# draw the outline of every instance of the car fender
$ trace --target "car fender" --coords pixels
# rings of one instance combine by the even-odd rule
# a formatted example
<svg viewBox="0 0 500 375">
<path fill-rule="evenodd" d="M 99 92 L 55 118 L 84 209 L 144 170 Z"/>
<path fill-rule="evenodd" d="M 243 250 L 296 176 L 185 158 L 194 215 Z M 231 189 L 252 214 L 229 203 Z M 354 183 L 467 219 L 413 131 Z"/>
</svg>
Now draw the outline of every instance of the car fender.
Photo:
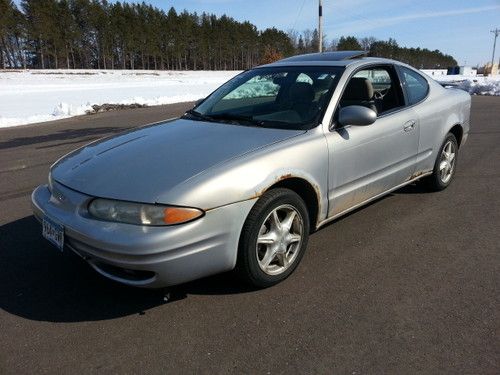
<svg viewBox="0 0 500 375">
<path fill-rule="evenodd" d="M 419 149 L 417 164 L 417 171 L 425 172 L 433 170 L 435 161 L 440 148 L 446 136 L 454 126 L 458 125 L 462 126 L 464 135 L 468 130 L 468 121 L 470 110 L 470 96 L 467 92 L 442 88 L 436 84 L 431 86 L 431 92 L 428 98 L 423 102 L 413 107 L 419 116 L 420 122 Z"/>
<path fill-rule="evenodd" d="M 469 127 L 469 122 L 471 98 L 469 94 L 461 90 L 453 89 L 445 89 L 448 103 L 449 103 L 449 109 L 444 117 L 442 125 L 439 130 L 439 135 L 436 139 L 433 147 L 434 151 L 432 160 L 435 160 L 443 142 L 447 135 L 451 130 L 454 127 L 458 125 L 462 128 L 462 134 L 468 135 Z"/>
<path fill-rule="evenodd" d="M 295 178 L 303 179 L 313 187 L 318 199 L 318 218 L 325 218 L 328 210 L 327 195 L 328 173 L 328 148 L 321 127 L 319 126 L 302 135 L 268 146 L 213 167 L 185 181 L 161 195 L 157 199 L 157 203 L 181 205 L 201 208 L 206 211 L 233 203 L 258 198 L 274 185 L 286 179 Z"/>
</svg>

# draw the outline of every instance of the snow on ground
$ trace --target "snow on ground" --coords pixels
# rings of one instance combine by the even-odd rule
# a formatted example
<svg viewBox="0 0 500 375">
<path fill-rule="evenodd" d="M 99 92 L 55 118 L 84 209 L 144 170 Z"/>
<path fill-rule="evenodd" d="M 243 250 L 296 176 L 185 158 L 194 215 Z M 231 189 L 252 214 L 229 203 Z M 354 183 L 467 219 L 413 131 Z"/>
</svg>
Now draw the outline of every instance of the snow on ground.
<svg viewBox="0 0 500 375">
<path fill-rule="evenodd" d="M 167 71 L 113 70 L 33 70 L 29 71 L 0 71 L 0 128 L 54 120 L 81 115 L 93 110 L 92 105 L 113 104 L 133 105 L 137 104 L 150 106 L 197 100 L 207 95 L 227 80 L 239 73 L 238 71 Z M 492 77 L 451 76 L 432 76 L 439 82 L 465 90 L 472 94 L 485 95 L 500 95 L 500 76 Z M 250 82 L 242 91 L 254 89 Z M 271 92 L 275 89 L 271 83 L 265 90 Z"/>
<path fill-rule="evenodd" d="M 29 71 L 0 71 L 0 128 L 54 120 L 80 115 L 92 110 L 92 104 L 124 104 L 159 105 L 196 100 L 207 95 L 227 80 L 239 73 L 238 71 L 165 71 L 109 70 L 33 70 Z"/>
<path fill-rule="evenodd" d="M 445 86 L 458 88 L 466 91 L 473 95 L 485 95 L 500 96 L 500 75 L 484 77 L 480 76 L 451 75 L 450 75 L 446 75 L 442 76 L 430 76 Z"/>
</svg>

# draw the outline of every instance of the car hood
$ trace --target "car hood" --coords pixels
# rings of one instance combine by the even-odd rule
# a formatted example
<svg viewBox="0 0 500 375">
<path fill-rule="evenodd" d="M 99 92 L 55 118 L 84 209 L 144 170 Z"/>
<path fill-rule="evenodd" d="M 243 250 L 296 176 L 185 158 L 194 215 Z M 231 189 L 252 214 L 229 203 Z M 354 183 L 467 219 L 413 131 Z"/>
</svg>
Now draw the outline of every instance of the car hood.
<svg viewBox="0 0 500 375">
<path fill-rule="evenodd" d="M 181 119 L 161 123 L 132 130 L 113 137 L 100 140 L 77 150 L 60 159 L 51 169 L 52 178 L 65 186 L 91 196 L 148 203 L 168 203 L 175 204 L 175 202 L 158 202 L 158 197 L 184 181 L 216 165 L 257 149 L 289 138 L 305 132 L 300 131 L 251 127 Z"/>
</svg>

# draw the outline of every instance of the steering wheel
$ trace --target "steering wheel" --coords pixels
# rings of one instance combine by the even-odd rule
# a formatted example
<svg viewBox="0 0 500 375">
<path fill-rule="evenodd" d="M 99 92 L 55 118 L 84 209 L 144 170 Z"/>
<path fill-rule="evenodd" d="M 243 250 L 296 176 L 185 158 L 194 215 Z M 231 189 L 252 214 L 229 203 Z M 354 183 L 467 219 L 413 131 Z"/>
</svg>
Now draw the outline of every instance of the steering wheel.
<svg viewBox="0 0 500 375">
<path fill-rule="evenodd" d="M 374 94 L 375 99 L 379 99 L 380 100 L 384 98 L 388 93 L 390 89 L 390 87 L 379 91 L 376 91 Z"/>
</svg>

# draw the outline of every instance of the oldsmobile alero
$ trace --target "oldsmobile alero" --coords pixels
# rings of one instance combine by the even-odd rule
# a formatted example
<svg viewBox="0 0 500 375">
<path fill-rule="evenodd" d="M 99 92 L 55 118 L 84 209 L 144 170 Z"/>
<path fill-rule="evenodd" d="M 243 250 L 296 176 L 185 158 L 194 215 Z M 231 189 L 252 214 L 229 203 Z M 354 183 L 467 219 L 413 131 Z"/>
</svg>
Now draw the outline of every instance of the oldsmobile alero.
<svg viewBox="0 0 500 375">
<path fill-rule="evenodd" d="M 310 233 L 332 220 L 381 196 L 418 180 L 431 190 L 442 190 L 450 184 L 456 171 L 458 152 L 467 139 L 471 101 L 468 93 L 443 87 L 411 66 L 392 60 L 362 57 L 356 52 L 334 52 L 296 56 L 243 72 L 223 85 L 178 119 L 137 128 L 87 145 L 61 158 L 51 167 L 47 185 L 39 186 L 32 194 L 33 213 L 42 223 L 43 235 L 60 249 L 69 249 L 80 255 L 100 274 L 124 284 L 143 287 L 163 287 L 234 269 L 244 280 L 258 287 L 266 287 L 281 281 L 294 271 L 304 254 Z"/>
</svg>

